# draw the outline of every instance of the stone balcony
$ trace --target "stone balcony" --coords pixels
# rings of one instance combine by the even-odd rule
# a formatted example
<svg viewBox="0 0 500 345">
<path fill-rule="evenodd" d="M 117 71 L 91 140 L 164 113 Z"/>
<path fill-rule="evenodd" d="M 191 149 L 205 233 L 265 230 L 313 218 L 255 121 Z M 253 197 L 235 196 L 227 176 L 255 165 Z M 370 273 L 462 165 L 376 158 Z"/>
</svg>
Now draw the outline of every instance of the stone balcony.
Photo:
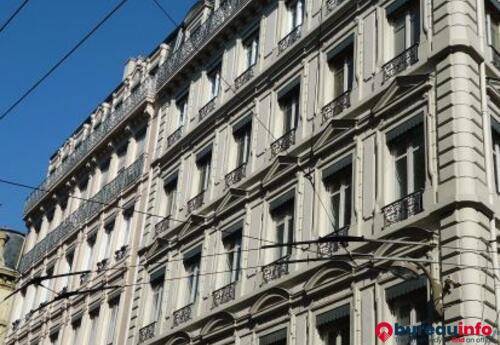
<svg viewBox="0 0 500 345">
<path fill-rule="evenodd" d="M 149 78 L 144 81 L 131 95 L 124 100 L 122 106 L 109 114 L 109 116 L 104 119 L 102 124 L 90 134 L 60 166 L 37 187 L 28 197 L 25 203 L 24 212 L 26 214 L 45 197 L 52 188 L 66 176 L 92 151 L 120 124 L 136 109 L 148 98 L 154 98 L 154 87 L 153 80 Z"/>
<path fill-rule="evenodd" d="M 384 217 L 384 227 L 387 227 L 398 222 L 402 221 L 423 211 L 423 191 L 418 191 L 410 194 L 400 199 L 395 201 L 388 205 L 382 208 L 382 212 Z"/>
<path fill-rule="evenodd" d="M 418 62 L 418 48 L 419 46 L 418 43 L 413 45 L 391 60 L 385 64 L 384 64 L 382 68 L 383 72 L 383 80 L 384 82 L 400 73 L 405 70 L 412 65 Z"/>
<path fill-rule="evenodd" d="M 47 254 L 58 247 L 59 243 L 76 232 L 87 222 L 99 213 L 103 208 L 117 197 L 121 192 L 125 190 L 138 180 L 142 174 L 144 162 L 144 156 L 141 156 L 132 164 L 118 173 L 117 177 L 107 184 L 95 195 L 89 200 L 82 202 L 79 208 L 70 215 L 56 228 L 47 234 L 47 236 L 39 242 L 28 252 L 22 258 L 19 268 L 20 272 L 24 272 L 30 268 L 34 263 L 41 259 Z"/>
<path fill-rule="evenodd" d="M 350 96 L 352 91 L 348 90 L 337 97 L 329 103 L 323 107 L 321 113 L 322 113 L 323 123 L 331 119 L 337 115 L 343 112 L 343 111 L 351 106 Z"/>
</svg>

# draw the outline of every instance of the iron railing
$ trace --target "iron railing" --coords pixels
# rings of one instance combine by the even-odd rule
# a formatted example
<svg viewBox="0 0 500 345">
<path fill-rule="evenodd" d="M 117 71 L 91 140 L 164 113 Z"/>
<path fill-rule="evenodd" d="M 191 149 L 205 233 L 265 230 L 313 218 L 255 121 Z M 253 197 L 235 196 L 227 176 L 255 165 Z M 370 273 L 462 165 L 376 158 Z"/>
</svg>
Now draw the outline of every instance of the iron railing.
<svg viewBox="0 0 500 345">
<path fill-rule="evenodd" d="M 230 186 L 239 182 L 244 178 L 246 177 L 246 173 L 247 163 L 243 163 L 238 167 L 230 172 L 226 175 L 225 176 L 225 183 L 227 187 L 231 187 Z"/>
<path fill-rule="evenodd" d="M 168 217 L 159 222 L 155 225 L 155 234 L 158 235 L 163 232 L 167 230 L 170 226 L 170 218 Z"/>
<path fill-rule="evenodd" d="M 348 90 L 323 107 L 322 112 L 323 121 L 325 122 L 337 115 L 343 112 L 343 111 L 351 106 L 350 98 L 351 90 Z"/>
<path fill-rule="evenodd" d="M 289 256 L 285 256 L 267 265 L 263 266 L 262 270 L 263 274 L 263 278 L 266 283 L 270 281 L 278 279 L 285 275 L 289 273 L 287 260 L 289 259 Z"/>
<path fill-rule="evenodd" d="M 384 216 L 384 226 L 386 227 L 406 219 L 419 213 L 423 211 L 423 189 L 412 193 L 382 208 L 382 212 Z"/>
<path fill-rule="evenodd" d="M 194 32 L 174 51 L 168 56 L 165 62 L 159 68 L 157 82 L 157 90 L 161 89 L 167 82 L 181 67 L 187 60 L 196 54 L 201 48 L 218 30 L 226 22 L 249 0 L 227 0 L 222 3 L 220 7 L 215 10 L 199 28 Z"/>
<path fill-rule="evenodd" d="M 122 260 L 126 255 L 128 251 L 128 245 L 123 245 L 122 247 L 115 251 L 114 255 L 115 259 L 115 262 Z"/>
<path fill-rule="evenodd" d="M 154 337 L 156 332 L 156 326 L 157 322 L 155 321 L 141 328 L 139 331 L 138 344 L 142 343 Z"/>
<path fill-rule="evenodd" d="M 174 145 L 177 141 L 179 141 L 183 134 L 183 126 L 180 126 L 179 128 L 175 130 L 172 134 L 167 137 L 167 143 L 168 147 L 170 147 Z"/>
<path fill-rule="evenodd" d="M 290 47 L 301 38 L 302 34 L 302 25 L 296 27 L 281 40 L 279 41 L 278 46 L 278 54 L 280 54 L 284 51 L 288 49 Z"/>
<path fill-rule="evenodd" d="M 327 10 L 327 13 L 329 13 L 333 11 L 333 10 L 344 2 L 344 0 L 327 0 L 326 6 Z"/>
<path fill-rule="evenodd" d="M 200 121 L 207 117 L 210 113 L 214 111 L 216 107 L 218 97 L 216 96 L 215 96 L 199 110 L 199 115 Z"/>
<path fill-rule="evenodd" d="M 282 152 L 287 150 L 289 148 L 295 144 L 295 129 L 291 129 L 271 144 L 271 152 L 273 156 L 275 156 Z"/>
<path fill-rule="evenodd" d="M 340 246 L 346 246 L 349 244 L 346 242 L 318 242 L 317 253 L 319 257 L 329 257 L 335 254 L 339 250 Z M 347 236 L 348 234 L 349 226 L 345 226 L 322 238 L 327 238 L 339 236 Z"/>
<path fill-rule="evenodd" d="M 213 302 L 213 306 L 214 308 L 218 306 L 228 302 L 235 299 L 236 283 L 237 282 L 233 282 L 219 289 L 214 291 L 212 294 Z"/>
<path fill-rule="evenodd" d="M 256 64 L 253 64 L 235 79 L 235 88 L 238 89 L 248 82 L 254 77 L 255 73 L 255 68 Z"/>
<path fill-rule="evenodd" d="M 405 70 L 412 65 L 418 62 L 418 43 L 413 45 L 391 60 L 385 64 L 384 64 L 382 68 L 383 72 L 383 78 L 384 82 L 396 75 Z"/>
<path fill-rule="evenodd" d="M 40 184 L 28 197 L 25 203 L 24 212 L 25 214 L 35 206 L 48 192 L 52 187 L 72 170 L 90 152 L 104 140 L 126 117 L 149 97 L 154 97 L 153 79 L 148 78 L 128 97 L 123 101 L 123 105 L 118 109 L 114 110 L 109 116 L 104 119 L 102 124 L 89 135 L 57 169 Z"/>
<path fill-rule="evenodd" d="M 97 273 L 100 273 L 107 269 L 109 266 L 109 259 L 107 258 L 105 258 L 95 264 L 97 265 Z"/>
<path fill-rule="evenodd" d="M 186 306 L 175 311 L 174 310 L 173 317 L 173 326 L 175 327 L 192 319 L 192 310 L 193 304 L 190 304 Z"/>
<path fill-rule="evenodd" d="M 192 213 L 195 210 L 201 207 L 203 204 L 204 203 L 205 191 L 203 191 L 188 201 L 187 206 L 187 211 L 188 213 Z"/>
<path fill-rule="evenodd" d="M 22 257 L 19 268 L 20 272 L 25 272 L 32 265 L 58 246 L 61 241 L 78 231 L 80 227 L 92 218 L 97 214 L 123 191 L 137 181 L 142 174 L 144 162 L 144 157 L 142 154 L 135 162 L 125 169 L 121 170 L 116 178 L 105 186 L 94 196 L 90 199 L 82 202 L 82 205 L 68 217 L 56 228 L 52 231 L 48 233 L 46 237 L 39 242 L 28 252 Z"/>
<path fill-rule="evenodd" d="M 500 69 L 500 52 L 493 46 L 491 46 L 492 54 L 492 62 L 494 66 L 498 69 Z"/>
</svg>

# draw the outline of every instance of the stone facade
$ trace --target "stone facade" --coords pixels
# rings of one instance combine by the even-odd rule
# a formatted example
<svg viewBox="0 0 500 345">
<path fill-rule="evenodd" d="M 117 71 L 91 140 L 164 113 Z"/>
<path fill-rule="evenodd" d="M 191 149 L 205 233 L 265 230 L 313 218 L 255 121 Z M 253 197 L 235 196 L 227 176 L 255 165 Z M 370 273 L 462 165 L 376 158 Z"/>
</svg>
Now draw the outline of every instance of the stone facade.
<svg viewBox="0 0 500 345">
<path fill-rule="evenodd" d="M 383 344 L 374 333 L 375 324 L 384 321 L 404 324 L 475 325 L 477 321 L 497 329 L 500 315 L 499 266 L 497 247 L 500 181 L 500 6 L 494 1 L 357 0 L 209 0 L 196 2 L 182 24 L 148 57 L 129 61 L 123 83 L 51 159 L 49 176 L 42 186 L 52 192 L 29 197 L 25 216 L 30 229 L 21 268 L 25 280 L 43 274 L 91 269 L 81 280 L 55 279 L 55 290 L 107 287 L 38 308 L 48 297 L 32 287 L 19 294 L 12 320 L 22 319 L 9 334 L 8 343 L 87 344 L 230 344 L 253 345 L 286 344 Z M 328 242 L 329 236 L 364 236 L 364 241 Z M 88 260 L 89 243 L 95 243 L 97 260 Z M 81 202 L 67 198 L 68 193 L 92 200 Z M 418 344 L 429 344 L 437 338 L 422 338 Z M 123 251 L 116 260 L 104 255 Z M 123 161 L 123 142 L 129 143 Z M 398 343 L 413 344 L 417 342 L 400 339 Z M 488 340 L 498 344 L 498 334 Z"/>
</svg>

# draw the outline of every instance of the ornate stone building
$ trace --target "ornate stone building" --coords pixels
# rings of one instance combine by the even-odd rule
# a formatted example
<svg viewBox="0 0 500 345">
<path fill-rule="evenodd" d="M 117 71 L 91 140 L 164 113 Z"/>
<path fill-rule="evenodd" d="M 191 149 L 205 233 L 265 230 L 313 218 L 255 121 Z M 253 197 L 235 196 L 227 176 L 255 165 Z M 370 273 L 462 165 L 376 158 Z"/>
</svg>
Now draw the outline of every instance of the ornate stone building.
<svg viewBox="0 0 500 345">
<path fill-rule="evenodd" d="M 69 298 L 36 310 L 40 303 L 50 300 L 45 290 L 31 286 L 18 297 L 8 344 L 166 344 L 311 345 L 382 344 L 373 329 L 381 321 L 406 325 L 447 325 L 483 323 L 497 328 L 500 314 L 499 267 L 497 242 L 500 182 L 500 10 L 497 0 L 373 0 L 198 0 L 181 24 L 150 56 L 129 62 L 123 82 L 52 158 L 48 177 L 41 186 L 52 192 L 31 195 L 26 205 L 26 220 L 30 228 L 21 268 L 24 282 L 31 277 L 91 268 L 93 272 L 78 279 L 60 278 L 54 281 L 54 290 L 119 286 Z M 436 338 L 422 337 L 416 339 L 389 339 L 394 344 L 431 344 Z M 328 242 L 324 239 L 341 235 L 355 236 L 359 241 Z M 93 199 L 87 203 L 66 197 L 70 194 Z M 488 339 L 498 344 L 498 334 Z"/>
</svg>

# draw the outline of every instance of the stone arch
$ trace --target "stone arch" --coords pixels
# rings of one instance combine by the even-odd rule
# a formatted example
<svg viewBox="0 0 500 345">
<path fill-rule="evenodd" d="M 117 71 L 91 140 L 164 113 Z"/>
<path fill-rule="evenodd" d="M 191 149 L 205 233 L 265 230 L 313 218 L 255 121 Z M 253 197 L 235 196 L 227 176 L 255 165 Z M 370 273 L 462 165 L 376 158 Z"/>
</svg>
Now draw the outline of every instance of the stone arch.
<svg viewBox="0 0 500 345">
<path fill-rule="evenodd" d="M 188 333 L 182 331 L 174 333 L 172 336 L 171 335 L 168 339 L 165 344 L 166 345 L 184 345 L 189 344 L 190 340 L 190 337 Z"/>
<path fill-rule="evenodd" d="M 201 336 L 203 337 L 210 334 L 219 329 L 229 325 L 233 325 L 234 319 L 233 315 L 227 312 L 221 312 L 212 317 L 203 327 L 201 330 Z"/>
<path fill-rule="evenodd" d="M 287 290 L 280 288 L 273 288 L 260 296 L 250 309 L 250 315 L 253 315 L 261 311 L 271 307 L 288 301 L 290 296 Z"/>
<path fill-rule="evenodd" d="M 305 291 L 308 292 L 321 285 L 328 282 L 333 280 L 341 274 L 352 271 L 352 267 L 349 263 L 345 262 L 329 262 L 324 266 L 320 268 L 317 272 L 313 274 L 311 278 L 305 283 L 304 288 Z"/>
</svg>

